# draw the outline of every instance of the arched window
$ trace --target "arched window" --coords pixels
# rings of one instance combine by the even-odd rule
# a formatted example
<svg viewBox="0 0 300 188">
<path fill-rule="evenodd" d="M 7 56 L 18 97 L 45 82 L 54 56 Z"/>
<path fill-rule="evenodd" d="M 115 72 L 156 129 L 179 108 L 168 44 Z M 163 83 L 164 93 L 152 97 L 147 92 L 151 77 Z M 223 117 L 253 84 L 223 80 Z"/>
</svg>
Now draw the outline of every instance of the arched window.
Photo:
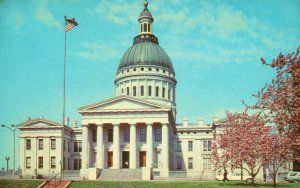
<svg viewBox="0 0 300 188">
<path fill-rule="evenodd" d="M 133 86 L 133 96 L 136 96 L 136 86 Z"/>
<path fill-rule="evenodd" d="M 148 24 L 148 32 L 150 32 L 150 24 Z"/>
<path fill-rule="evenodd" d="M 165 98 L 165 87 L 163 87 L 162 90 L 162 98 Z"/>
<path fill-rule="evenodd" d="M 144 96 L 144 86 L 141 86 L 140 91 L 140 95 L 143 96 Z"/>
<path fill-rule="evenodd" d="M 140 32 L 142 32 L 143 26 L 141 23 L 140 27 L 141 25 L 140 30 Z"/>
<path fill-rule="evenodd" d="M 129 97 L 129 87 L 127 87 L 127 94 Z"/>
<path fill-rule="evenodd" d="M 168 90 L 168 100 L 170 100 L 170 92 L 171 92 L 169 88 Z"/>
<path fill-rule="evenodd" d="M 159 95 L 159 88 L 160 87 L 156 86 L 156 97 L 160 96 Z"/>
<path fill-rule="evenodd" d="M 152 94 L 152 87 L 150 86 L 148 86 L 148 96 L 151 96 Z"/>
<path fill-rule="evenodd" d="M 147 25 L 148 24 L 144 23 L 144 32 L 147 32 Z"/>
</svg>

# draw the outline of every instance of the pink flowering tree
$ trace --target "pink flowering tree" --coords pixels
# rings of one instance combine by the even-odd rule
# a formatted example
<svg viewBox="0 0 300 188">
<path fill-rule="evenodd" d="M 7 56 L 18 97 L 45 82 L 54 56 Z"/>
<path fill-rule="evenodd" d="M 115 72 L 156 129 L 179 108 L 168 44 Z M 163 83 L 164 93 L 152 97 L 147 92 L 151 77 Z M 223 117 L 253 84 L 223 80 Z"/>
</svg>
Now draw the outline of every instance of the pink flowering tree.
<svg viewBox="0 0 300 188">
<path fill-rule="evenodd" d="M 277 73 L 276 78 L 273 79 L 271 83 L 265 85 L 255 96 L 259 101 L 251 108 L 258 110 L 267 117 L 265 121 L 271 124 L 275 125 L 279 133 L 289 134 L 288 137 L 290 137 L 294 143 L 294 150 L 300 151 L 299 143 L 300 131 L 300 53 L 300 46 L 295 53 L 285 55 L 279 54 L 279 56 L 270 63 L 267 63 L 265 59 L 261 58 L 262 63 L 272 68 L 276 69 Z"/>
<path fill-rule="evenodd" d="M 265 136 L 264 141 L 265 142 L 263 146 L 264 150 L 263 154 L 267 160 L 268 164 L 270 164 L 272 168 L 271 175 L 273 182 L 274 188 L 276 188 L 277 184 L 275 183 L 277 183 L 276 179 L 279 168 L 283 166 L 288 162 L 294 160 L 296 160 L 295 155 L 295 151 L 293 148 L 293 139 L 289 137 L 289 135 L 285 133 L 278 134 L 280 133 L 277 132 L 271 132 Z"/>
<path fill-rule="evenodd" d="M 259 172 L 262 166 L 266 163 L 266 159 L 264 155 L 264 138 L 268 129 L 264 125 L 266 124 L 260 119 L 258 114 L 250 115 L 246 112 L 242 113 L 227 113 L 227 117 L 225 121 L 224 120 L 225 127 L 224 131 L 218 135 L 213 146 L 212 156 L 212 160 L 216 168 L 231 166 L 231 168 L 235 168 L 240 167 L 245 170 L 249 172 L 252 178 L 252 184 L 254 184 L 255 177 Z M 247 166 L 242 166 L 244 162 Z"/>
</svg>

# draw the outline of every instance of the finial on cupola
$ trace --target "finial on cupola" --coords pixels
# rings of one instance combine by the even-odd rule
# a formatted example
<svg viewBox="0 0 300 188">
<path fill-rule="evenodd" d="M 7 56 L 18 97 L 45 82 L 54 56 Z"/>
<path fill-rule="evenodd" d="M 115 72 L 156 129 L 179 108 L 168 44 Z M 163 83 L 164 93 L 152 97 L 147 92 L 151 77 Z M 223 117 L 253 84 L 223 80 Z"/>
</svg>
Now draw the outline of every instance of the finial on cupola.
<svg viewBox="0 0 300 188">
<path fill-rule="evenodd" d="M 148 3 L 148 1 L 146 0 L 144 2 L 144 8 L 147 9 Z"/>
</svg>

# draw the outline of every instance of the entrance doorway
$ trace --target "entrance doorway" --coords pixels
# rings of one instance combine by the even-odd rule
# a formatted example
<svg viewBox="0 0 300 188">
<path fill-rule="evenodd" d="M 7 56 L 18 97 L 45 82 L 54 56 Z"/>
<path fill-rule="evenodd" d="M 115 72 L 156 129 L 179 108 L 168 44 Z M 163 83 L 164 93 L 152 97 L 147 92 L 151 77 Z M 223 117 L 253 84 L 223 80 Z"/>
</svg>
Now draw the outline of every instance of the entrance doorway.
<svg viewBox="0 0 300 188">
<path fill-rule="evenodd" d="M 129 151 L 123 151 L 122 154 L 122 168 L 129 168 Z"/>
<path fill-rule="evenodd" d="M 109 151 L 108 151 L 107 155 L 108 153 L 107 161 L 108 167 L 113 167 L 113 152 Z"/>
<path fill-rule="evenodd" d="M 146 167 L 146 151 L 140 151 L 139 154 L 140 167 Z"/>
</svg>

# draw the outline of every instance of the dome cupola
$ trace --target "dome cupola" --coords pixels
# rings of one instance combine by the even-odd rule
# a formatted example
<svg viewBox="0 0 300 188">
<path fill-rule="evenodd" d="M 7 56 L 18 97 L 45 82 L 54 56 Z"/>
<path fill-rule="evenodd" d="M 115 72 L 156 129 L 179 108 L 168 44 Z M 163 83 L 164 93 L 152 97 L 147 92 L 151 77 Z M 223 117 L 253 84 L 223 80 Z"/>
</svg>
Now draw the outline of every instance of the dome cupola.
<svg viewBox="0 0 300 188">
<path fill-rule="evenodd" d="M 148 9 L 148 1 L 145 0 L 144 4 L 144 8 L 140 14 L 138 21 L 139 21 L 139 34 L 134 39 L 133 45 L 128 49 L 122 57 L 117 70 L 115 83 L 116 87 L 116 95 L 127 95 L 165 104 L 170 104 L 175 108 L 175 89 L 176 85 L 175 72 L 171 60 L 163 48 L 159 46 L 158 38 L 152 33 L 153 31 L 152 25 L 154 20 L 151 13 Z"/>
</svg>

